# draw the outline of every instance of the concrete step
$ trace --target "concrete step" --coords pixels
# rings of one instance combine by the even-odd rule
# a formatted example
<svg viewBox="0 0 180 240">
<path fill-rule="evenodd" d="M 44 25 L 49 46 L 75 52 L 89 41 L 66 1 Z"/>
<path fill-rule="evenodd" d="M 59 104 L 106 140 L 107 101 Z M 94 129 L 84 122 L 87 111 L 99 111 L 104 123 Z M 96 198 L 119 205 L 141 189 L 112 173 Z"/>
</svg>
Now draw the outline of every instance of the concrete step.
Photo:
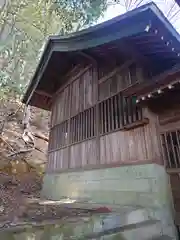
<svg viewBox="0 0 180 240">
<path fill-rule="evenodd" d="M 128 207 L 130 208 L 125 208 L 119 209 L 119 211 L 115 213 L 114 212 L 107 214 L 101 215 L 99 219 L 98 217 L 94 223 L 94 227 L 93 232 L 97 232 L 110 229 L 126 226 L 133 224 L 141 223 L 150 220 L 152 220 L 149 215 L 147 210 L 142 208 L 132 208 Z"/>
<path fill-rule="evenodd" d="M 94 233 L 85 236 L 84 235 L 82 239 L 90 239 L 109 240 L 113 239 L 126 240 L 149 240 L 155 238 L 160 237 L 162 234 L 160 221 L 153 220 L 149 220 L 140 223 L 132 224 L 125 225 L 125 226 L 108 229 L 105 229 L 102 231 Z M 80 237 L 79 240 L 81 239 Z"/>
<path fill-rule="evenodd" d="M 160 236 L 147 239 L 149 240 L 173 240 L 173 238 L 166 235 L 164 235 Z"/>
<path fill-rule="evenodd" d="M 162 234 L 161 223 L 160 221 L 152 220 L 142 223 L 138 224 L 137 224 L 130 229 L 125 231 L 121 233 L 122 237 L 123 237 L 128 240 L 148 240 L 153 239 L 159 237 L 161 237 Z"/>
</svg>

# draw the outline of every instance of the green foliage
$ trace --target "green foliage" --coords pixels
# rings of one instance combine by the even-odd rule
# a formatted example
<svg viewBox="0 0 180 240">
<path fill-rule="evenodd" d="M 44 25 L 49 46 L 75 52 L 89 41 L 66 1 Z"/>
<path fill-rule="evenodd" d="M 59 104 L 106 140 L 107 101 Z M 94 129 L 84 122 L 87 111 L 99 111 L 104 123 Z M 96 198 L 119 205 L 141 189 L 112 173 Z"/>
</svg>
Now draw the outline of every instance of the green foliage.
<svg viewBox="0 0 180 240">
<path fill-rule="evenodd" d="M 56 0 L 56 2 L 53 7 L 62 21 L 65 16 L 66 20 L 62 23 L 64 23 L 62 31 L 71 31 L 76 30 L 74 31 L 81 29 L 90 25 L 97 21 L 102 14 L 103 14 L 107 7 L 107 5 L 106 0 L 98 0 L 94 1 L 90 0 L 83 1 L 85 0 L 65 0 L 67 1 L 61 0 Z"/>
<path fill-rule="evenodd" d="M 49 35 L 60 34 L 62 35 L 74 31 L 81 29 L 88 26 L 97 21 L 97 20 L 106 9 L 106 0 L 98 0 L 94 1 L 90 0 L 32 0 L 6 0 L 4 5 L 0 7 L 0 87 L 0 97 L 5 94 L 12 92 L 19 95 L 23 93 L 34 71 L 37 64 L 42 46 Z"/>
</svg>

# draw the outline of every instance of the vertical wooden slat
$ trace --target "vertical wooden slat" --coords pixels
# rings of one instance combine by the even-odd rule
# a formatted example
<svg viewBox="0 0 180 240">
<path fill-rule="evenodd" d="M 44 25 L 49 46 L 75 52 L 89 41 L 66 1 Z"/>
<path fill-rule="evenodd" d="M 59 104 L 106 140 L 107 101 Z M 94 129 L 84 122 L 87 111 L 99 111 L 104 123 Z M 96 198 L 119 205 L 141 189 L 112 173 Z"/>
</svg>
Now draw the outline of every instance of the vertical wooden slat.
<svg viewBox="0 0 180 240">
<path fill-rule="evenodd" d="M 165 144 L 167 155 L 167 162 L 168 160 L 167 164 L 168 162 L 168 167 L 171 167 L 171 163 L 169 150 L 168 145 L 167 137 L 167 133 L 164 133 L 165 140 Z"/>
<path fill-rule="evenodd" d="M 111 130 L 114 130 L 115 128 L 115 121 L 114 106 L 114 98 L 113 96 L 110 100 L 110 114 L 109 112 L 111 119 Z"/>
<path fill-rule="evenodd" d="M 142 118 L 142 110 L 137 104 L 136 107 L 136 118 L 137 120 L 141 120 Z"/>
<path fill-rule="evenodd" d="M 114 98 L 114 129 L 117 129 L 118 127 L 118 122 L 117 122 L 119 118 L 118 104 L 117 100 L 118 102 L 118 96 L 116 96 L 118 95 L 114 96 L 113 100 Z"/>
<path fill-rule="evenodd" d="M 93 132 L 94 122 L 93 114 L 94 116 L 94 108 L 91 108 L 90 111 L 90 117 L 89 115 L 90 121 L 89 119 L 90 123 L 90 137 L 93 137 L 94 136 Z"/>
<path fill-rule="evenodd" d="M 73 138 L 71 139 L 73 139 L 72 143 L 75 142 L 76 142 L 76 129 L 75 118 L 73 116 L 73 135 L 72 133 Z"/>
<path fill-rule="evenodd" d="M 88 138 L 91 138 L 93 136 L 91 135 L 92 129 L 91 130 L 92 127 L 93 122 L 91 120 L 91 114 L 92 108 L 91 108 L 89 109 L 88 110 L 88 124 L 89 122 L 88 127 L 89 125 L 88 130 Z"/>
<path fill-rule="evenodd" d="M 79 114 L 74 118 L 76 118 L 76 122 L 77 132 L 77 142 L 81 141 L 80 140 L 80 126 L 79 117 L 80 115 Z"/>
<path fill-rule="evenodd" d="M 63 138 L 62 147 L 65 146 L 66 136 L 66 122 L 64 122 L 62 126 L 63 128 L 62 133 L 63 131 Z"/>
<path fill-rule="evenodd" d="M 87 111 L 84 112 L 85 116 L 85 139 L 87 139 L 88 135 L 88 117 L 87 113 L 88 115 Z"/>
<path fill-rule="evenodd" d="M 87 140 L 90 136 L 89 132 L 90 134 L 90 123 L 89 119 L 90 121 L 89 114 L 89 108 L 87 111 Z"/>
<path fill-rule="evenodd" d="M 75 123 L 76 135 L 76 141 L 74 142 L 78 142 L 78 118 L 77 120 L 78 116 L 77 116 L 73 119 L 75 119 Z"/>
<path fill-rule="evenodd" d="M 120 128 L 125 125 L 125 120 L 123 119 L 125 119 L 124 104 L 124 99 L 121 93 L 119 94 L 118 95 L 118 105 L 119 117 L 119 121 L 118 128 Z"/>
<path fill-rule="evenodd" d="M 73 117 L 74 127 L 74 139 L 73 144 L 75 142 L 76 144 L 77 140 L 77 132 L 76 119 L 77 118 Z"/>
<path fill-rule="evenodd" d="M 164 167 L 168 167 L 167 162 L 166 155 L 164 150 L 165 146 L 165 138 L 164 134 L 161 134 L 160 138 L 161 148 L 162 155 L 163 159 Z"/>
<path fill-rule="evenodd" d="M 82 117 L 82 113 L 80 113 L 79 118 L 79 129 L 80 127 L 79 132 L 79 140 L 82 141 L 82 134 L 83 124 Z"/>
<path fill-rule="evenodd" d="M 171 133 L 170 131 L 169 136 L 170 134 L 170 139 L 171 145 L 173 156 L 174 163 L 176 168 L 178 168 L 177 160 L 176 156 L 175 149 L 173 141 L 172 131 Z"/>
<path fill-rule="evenodd" d="M 71 128 L 72 126 L 71 135 L 71 145 L 74 141 L 75 143 L 75 122 L 73 117 L 71 120 L 72 121 Z"/>
<path fill-rule="evenodd" d="M 59 131 L 57 129 L 57 125 L 54 130 L 55 132 L 55 144 L 54 142 L 55 146 L 55 150 L 56 149 L 58 148 L 58 144 L 61 145 L 58 143 L 62 140 L 60 139 L 59 138 Z"/>
<path fill-rule="evenodd" d="M 66 121 L 65 124 L 65 132 L 64 136 L 65 136 L 64 146 L 66 146 L 68 143 L 68 121 Z"/>
<path fill-rule="evenodd" d="M 61 146 L 59 147 L 63 147 L 64 146 L 65 138 L 65 132 L 64 134 L 65 130 L 65 123 L 64 123 L 60 125 L 61 127 L 59 129 L 59 136 L 61 136 L 61 141 L 59 145 Z"/>
<path fill-rule="evenodd" d="M 180 168 L 180 142 L 179 137 L 178 130 L 176 130 L 176 135 L 178 148 L 177 150 L 178 158 L 178 165 Z"/>
<path fill-rule="evenodd" d="M 58 131 L 57 146 L 58 148 L 63 146 L 64 136 L 63 129 L 63 125 L 65 124 L 61 124 L 57 126 Z"/>
<path fill-rule="evenodd" d="M 75 142 L 76 140 L 76 133 L 75 124 L 75 120 L 73 116 L 72 121 L 72 142 L 71 143 Z"/>
<path fill-rule="evenodd" d="M 98 122 L 99 121 L 100 129 L 100 134 L 104 133 L 103 132 L 103 118 L 104 120 L 103 115 L 103 103 L 102 102 L 98 105 L 97 105 L 99 109 L 98 110 L 99 115 L 99 119 L 98 121 L 96 118 L 96 125 Z M 97 113 L 97 110 L 96 111 Z"/>
<path fill-rule="evenodd" d="M 107 99 L 106 102 L 107 108 L 106 106 L 107 111 L 106 115 L 107 113 L 107 131 L 109 132 L 111 129 L 111 125 L 110 112 L 110 99 Z"/>
<path fill-rule="evenodd" d="M 135 119 L 134 118 L 134 114 L 135 108 L 134 110 L 133 101 L 131 97 L 129 100 L 129 109 L 130 117 L 129 115 L 130 123 L 132 123 L 137 120 Z"/>
<path fill-rule="evenodd" d="M 53 137 L 52 144 L 52 149 L 51 150 L 55 149 L 56 145 L 56 136 L 57 132 L 55 130 L 55 126 L 52 130 Z"/>
<path fill-rule="evenodd" d="M 106 133 L 108 130 L 107 125 L 108 127 L 107 123 L 108 125 L 107 114 L 107 101 L 105 101 L 103 102 L 103 106 L 104 110 L 103 108 L 104 112 L 104 132 Z"/>
<path fill-rule="evenodd" d="M 124 111 L 125 117 L 125 124 L 129 124 L 129 115 L 128 102 L 128 98 L 124 97 L 123 96 L 125 105 Z"/>
</svg>

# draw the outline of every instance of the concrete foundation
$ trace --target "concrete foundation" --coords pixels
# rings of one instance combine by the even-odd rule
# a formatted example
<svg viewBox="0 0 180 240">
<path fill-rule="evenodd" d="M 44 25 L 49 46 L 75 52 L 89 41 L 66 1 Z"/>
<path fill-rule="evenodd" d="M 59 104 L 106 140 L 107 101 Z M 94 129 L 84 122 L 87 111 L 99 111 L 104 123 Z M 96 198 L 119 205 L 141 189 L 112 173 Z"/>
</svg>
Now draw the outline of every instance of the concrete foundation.
<svg viewBox="0 0 180 240">
<path fill-rule="evenodd" d="M 87 171 L 58 174 L 45 174 L 42 195 L 51 199 L 58 200 L 65 198 L 75 199 L 79 201 L 85 201 L 93 203 L 126 205 L 149 207 L 165 207 L 170 204 L 170 192 L 168 182 L 168 177 L 163 167 L 155 164 L 149 164 L 145 165 L 127 166 L 121 167 Z"/>
<path fill-rule="evenodd" d="M 82 202 L 106 204 L 122 206 L 122 207 L 127 206 L 139 207 L 147 210 L 149 217 L 155 220 L 160 220 L 162 227 L 162 234 L 168 235 L 176 239 L 176 231 L 174 226 L 172 202 L 168 176 L 163 166 L 155 164 L 148 164 L 146 165 L 142 165 L 126 166 L 114 168 L 86 171 L 57 174 L 47 174 L 44 179 L 44 185 L 42 194 L 47 197 L 54 200 L 59 200 L 63 198 L 68 198 L 77 200 L 78 202 Z"/>
<path fill-rule="evenodd" d="M 22 240 L 26 239 L 39 240 L 43 239 L 52 240 L 58 239 L 59 240 L 73 239 L 82 240 L 88 239 L 105 240 L 114 240 L 118 239 L 127 240 L 156 240 L 161 239 L 166 240 L 170 239 L 177 240 L 176 230 L 173 221 L 173 213 L 171 203 L 171 196 L 168 181 L 168 177 L 163 167 L 155 164 L 148 164 L 150 165 L 133 166 L 105 169 L 81 172 L 77 172 L 60 174 L 46 175 L 44 179 L 44 185 L 42 195 L 50 199 L 56 200 L 60 200 L 64 198 L 68 198 L 76 200 L 84 204 L 94 204 L 109 205 L 117 207 L 118 211 L 107 214 L 102 214 L 90 217 L 77 224 L 64 224 L 45 226 L 39 230 L 39 227 L 27 229 L 18 233 L 2 233 L 7 235 L 0 235 L 0 238 L 9 240 L 14 239 Z"/>
</svg>

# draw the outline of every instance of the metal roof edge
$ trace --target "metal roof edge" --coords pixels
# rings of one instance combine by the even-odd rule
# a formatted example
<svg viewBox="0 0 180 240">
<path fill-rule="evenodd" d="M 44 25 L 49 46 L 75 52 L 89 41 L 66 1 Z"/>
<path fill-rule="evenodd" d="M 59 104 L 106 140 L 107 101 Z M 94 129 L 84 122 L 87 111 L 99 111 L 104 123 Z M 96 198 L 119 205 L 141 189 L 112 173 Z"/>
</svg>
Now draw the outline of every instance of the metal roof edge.
<svg viewBox="0 0 180 240">
<path fill-rule="evenodd" d="M 29 97 L 26 97 L 30 94 L 29 93 L 33 87 L 34 85 L 34 81 L 38 74 L 39 70 L 41 67 L 44 61 L 44 57 L 47 55 L 44 53 L 48 52 L 49 48 L 50 50 L 50 45 L 52 44 L 52 40 L 51 37 L 48 37 L 48 39 L 46 43 L 43 51 L 40 58 L 39 62 L 37 66 L 34 74 L 30 81 L 30 83 L 29 83 L 25 93 L 23 96 L 22 101 L 21 99 L 22 103 L 27 104 L 29 103 L 27 103 L 28 99 L 27 98 Z"/>
<path fill-rule="evenodd" d="M 151 6 L 149 7 L 156 16 L 164 25 L 167 29 L 172 35 L 174 37 L 180 42 L 180 35 L 176 30 L 169 20 L 167 19 L 163 13 L 157 6 L 155 3 L 151 3 Z"/>
</svg>

